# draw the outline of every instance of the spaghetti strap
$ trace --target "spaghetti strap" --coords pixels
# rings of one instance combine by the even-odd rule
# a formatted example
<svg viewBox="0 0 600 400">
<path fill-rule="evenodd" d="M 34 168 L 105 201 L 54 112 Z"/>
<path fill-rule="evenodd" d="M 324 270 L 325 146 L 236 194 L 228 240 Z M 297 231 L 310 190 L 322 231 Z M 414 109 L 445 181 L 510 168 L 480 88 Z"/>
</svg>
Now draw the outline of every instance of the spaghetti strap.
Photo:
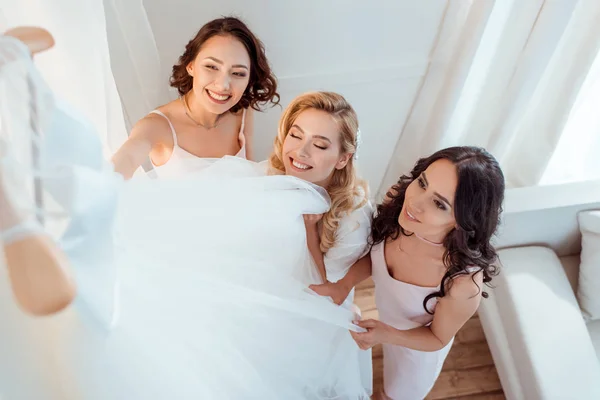
<svg viewBox="0 0 600 400">
<path fill-rule="evenodd" d="M 174 148 L 178 146 L 177 141 L 177 136 L 173 125 L 169 119 L 165 114 L 158 110 L 154 110 L 150 112 L 150 114 L 154 114 L 162 116 L 168 123 L 170 127 L 172 134 L 174 144 Z M 242 121 L 242 125 L 243 127 L 243 123 Z"/>
<path fill-rule="evenodd" d="M 178 143 L 176 131 L 172 123 L 166 115 L 157 109 L 150 112 L 150 113 L 159 115 L 167 120 L 171 129 L 174 144 L 172 153 L 169 157 L 163 164 L 159 165 L 154 164 L 151 156 L 150 161 L 154 167 L 153 170 L 159 179 L 177 178 L 206 168 L 222 157 L 201 157 L 179 146 Z M 246 155 L 245 151 L 246 139 L 244 132 L 245 126 L 246 111 L 244 108 L 242 116 L 242 121 L 238 135 L 238 140 L 240 145 L 240 149 L 235 156 L 246 159 Z"/>
<path fill-rule="evenodd" d="M 245 107 L 243 110 L 242 121 L 240 130 L 240 134 L 245 136 L 244 130 L 245 126 L 245 119 L 247 110 Z"/>
</svg>

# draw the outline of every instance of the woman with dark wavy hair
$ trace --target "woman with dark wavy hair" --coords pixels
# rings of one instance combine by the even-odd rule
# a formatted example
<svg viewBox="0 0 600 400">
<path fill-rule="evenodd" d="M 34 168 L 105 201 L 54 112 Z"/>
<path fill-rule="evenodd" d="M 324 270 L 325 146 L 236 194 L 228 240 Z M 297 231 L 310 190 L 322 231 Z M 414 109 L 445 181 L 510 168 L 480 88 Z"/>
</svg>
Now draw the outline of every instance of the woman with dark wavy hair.
<svg viewBox="0 0 600 400">
<path fill-rule="evenodd" d="M 233 17 L 226 17 L 207 22 L 187 45 L 177 64 L 173 66 L 170 84 L 179 92 L 179 98 L 154 110 L 135 125 L 129 138 L 113 157 L 114 168 L 128 180 L 145 160 L 149 157 L 159 178 L 177 177 L 205 168 L 213 160 L 229 155 L 252 159 L 253 110 L 261 111 L 261 105 L 279 103 L 276 79 L 271 70 L 262 43 L 241 20 Z"/>
<path fill-rule="evenodd" d="M 311 287 L 321 295 L 331 296 L 338 305 L 358 283 L 372 275 L 375 286 L 375 296 L 380 319 L 357 321 L 367 332 L 362 333 L 350 332 L 361 349 L 367 349 L 377 344 L 383 344 L 384 362 L 384 398 L 399 399 L 423 399 L 432 388 L 457 332 L 476 311 L 482 298 L 487 296 L 482 286 L 488 283 L 497 272 L 495 267 L 496 253 L 490 241 L 498 226 L 505 186 L 503 174 L 497 160 L 483 149 L 472 147 L 453 147 L 438 151 L 429 157 L 419 160 L 409 175 L 405 175 L 389 190 L 383 203 L 378 206 L 372 225 L 370 255 L 359 260 L 341 281 Z"/>
</svg>

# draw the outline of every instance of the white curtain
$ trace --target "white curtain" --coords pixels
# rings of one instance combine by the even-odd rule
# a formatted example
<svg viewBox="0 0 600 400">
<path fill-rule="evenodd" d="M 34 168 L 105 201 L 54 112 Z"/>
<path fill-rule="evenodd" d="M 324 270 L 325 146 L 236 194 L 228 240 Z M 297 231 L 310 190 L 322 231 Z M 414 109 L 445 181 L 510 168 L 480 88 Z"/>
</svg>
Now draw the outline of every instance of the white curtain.
<svg viewBox="0 0 600 400">
<path fill-rule="evenodd" d="M 26 25 L 44 27 L 54 36 L 56 44 L 54 48 L 36 56 L 35 63 L 53 91 L 59 96 L 78 108 L 95 126 L 103 140 L 105 154 L 108 158 L 115 147 L 125 140 L 126 132 L 121 105 L 110 65 L 108 42 L 106 30 L 104 6 L 102 0 L 0 0 L 0 29 L 4 31 L 9 28 Z"/>
<path fill-rule="evenodd" d="M 434 44 L 430 53 L 428 69 L 404 126 L 385 174 L 379 188 L 378 196 L 382 197 L 390 186 L 395 183 L 400 175 L 409 172 L 417 159 L 438 149 L 451 118 L 455 115 L 455 110 L 474 58 L 490 13 L 494 5 L 494 0 L 475 0 L 449 1 Z"/>
<path fill-rule="evenodd" d="M 600 100 L 600 52 L 598 52 L 592 67 L 580 91 L 575 104 L 567 120 L 556 149 L 539 184 L 553 184 L 585 180 L 593 180 L 600 179 L 600 120 L 600 114 L 599 110 Z"/>
<path fill-rule="evenodd" d="M 106 23 L 112 70 L 119 92 L 125 116 L 125 122 L 129 132 L 135 123 L 157 107 L 170 101 L 169 86 L 162 73 L 159 54 L 152 29 L 142 0 L 104 0 Z"/>
<path fill-rule="evenodd" d="M 483 146 L 498 158 L 503 167 L 509 187 L 536 185 L 542 183 L 553 183 L 558 175 L 550 173 L 554 153 L 562 154 L 554 164 L 563 164 L 568 157 L 578 157 L 569 150 L 568 129 L 565 129 L 579 97 L 590 85 L 582 85 L 590 72 L 600 46 L 600 2 L 593 0 L 529 0 L 525 2 L 517 0 L 493 1 L 490 17 L 483 21 L 485 28 L 475 44 L 476 49 L 472 57 L 463 58 L 462 65 L 468 72 L 450 97 L 424 91 L 417 99 L 413 108 L 419 110 L 432 103 L 442 103 L 442 113 L 431 107 L 424 114 L 411 115 L 402 133 L 397 150 L 397 158 L 404 161 L 387 171 L 385 184 L 393 182 L 399 174 L 407 172 L 418 158 L 444 147 L 463 144 Z M 472 46 L 472 42 L 465 42 L 454 48 L 447 45 L 433 52 L 451 51 L 455 53 Z M 433 75 L 425 78 L 426 82 L 437 77 Z"/>
</svg>

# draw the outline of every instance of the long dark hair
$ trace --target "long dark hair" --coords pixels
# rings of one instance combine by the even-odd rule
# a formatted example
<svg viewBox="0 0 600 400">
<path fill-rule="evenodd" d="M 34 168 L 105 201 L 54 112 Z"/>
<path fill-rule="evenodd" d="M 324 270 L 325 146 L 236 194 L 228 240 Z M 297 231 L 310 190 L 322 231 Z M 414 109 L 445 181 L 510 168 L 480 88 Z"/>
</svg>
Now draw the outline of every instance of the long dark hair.
<svg viewBox="0 0 600 400">
<path fill-rule="evenodd" d="M 181 96 L 186 95 L 193 87 L 193 78 L 188 74 L 187 67 L 196 57 L 204 43 L 209 39 L 217 35 L 234 37 L 244 45 L 249 55 L 251 61 L 249 83 L 239 102 L 232 107 L 230 111 L 234 113 L 241 109 L 250 108 L 260 111 L 259 104 L 271 103 L 275 105 L 279 103 L 280 98 L 277 92 L 277 80 L 272 72 L 266 56 L 264 45 L 239 18 L 232 17 L 225 17 L 210 21 L 201 28 L 193 39 L 187 44 L 184 52 L 180 57 L 177 64 L 173 66 L 170 85 L 178 90 Z"/>
<path fill-rule="evenodd" d="M 448 160 L 456 166 L 458 179 L 454 201 L 454 215 L 457 226 L 448 233 L 443 242 L 445 249 L 443 260 L 446 270 L 441 282 L 440 290 L 429 295 L 423 300 L 423 306 L 428 313 L 433 314 L 427 307 L 427 302 L 431 299 L 445 296 L 454 278 L 460 275 L 468 274 L 471 268 L 476 268 L 483 273 L 483 283 L 488 284 L 499 271 L 494 264 L 498 255 L 490 242 L 499 224 L 505 188 L 504 176 L 497 160 L 485 150 L 477 147 L 461 146 L 448 148 L 438 151 L 429 157 L 418 160 L 409 175 L 403 175 L 387 194 L 389 200 L 377 206 L 377 213 L 372 223 L 371 246 L 389 239 L 396 240 L 400 234 L 407 235 L 397 221 L 404 204 L 406 189 L 415 180 L 434 162 L 441 159 Z M 482 296 L 487 298 L 487 293 L 483 291 Z"/>
</svg>

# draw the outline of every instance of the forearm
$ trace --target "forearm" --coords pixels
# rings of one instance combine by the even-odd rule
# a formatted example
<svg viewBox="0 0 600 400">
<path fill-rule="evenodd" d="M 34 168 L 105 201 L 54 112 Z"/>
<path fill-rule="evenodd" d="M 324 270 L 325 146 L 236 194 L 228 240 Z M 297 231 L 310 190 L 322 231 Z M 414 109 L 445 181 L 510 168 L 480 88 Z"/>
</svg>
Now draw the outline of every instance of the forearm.
<svg viewBox="0 0 600 400">
<path fill-rule="evenodd" d="M 324 256 L 320 248 L 320 240 L 316 226 L 307 226 L 307 244 L 311 255 L 317 267 L 319 273 L 323 280 L 323 282 L 327 282 L 327 277 L 324 259 Z"/>
<path fill-rule="evenodd" d="M 47 237 L 43 235 L 36 234 L 16 241 L 4 246 L 6 262 L 13 291 L 17 301 L 21 308 L 27 312 L 36 315 L 48 315 L 59 311 L 69 305 L 75 296 L 75 286 L 67 270 L 68 262 L 61 250 Z"/>
<path fill-rule="evenodd" d="M 114 170 L 123 176 L 125 180 L 131 179 L 137 169 L 141 164 L 137 162 L 136 158 L 120 150 L 114 154 L 111 160 L 114 166 Z"/>
<path fill-rule="evenodd" d="M 114 166 L 114 170 L 122 175 L 127 180 L 133 177 L 135 172 L 148 158 L 152 150 L 152 142 L 143 135 L 143 133 L 137 133 L 138 137 L 134 136 L 130 137 L 113 156 L 111 160 Z"/>
<path fill-rule="evenodd" d="M 427 352 L 431 352 L 440 350 L 448 344 L 438 338 L 428 326 L 423 326 L 417 328 L 406 330 L 400 330 L 393 328 L 393 329 L 385 343 L 404 347 L 415 350 Z"/>
<path fill-rule="evenodd" d="M 366 255 L 353 264 L 346 275 L 340 281 L 340 283 L 347 287 L 350 290 L 356 286 L 361 282 L 367 279 L 371 276 L 372 272 L 372 267 L 370 253 Z"/>
</svg>

